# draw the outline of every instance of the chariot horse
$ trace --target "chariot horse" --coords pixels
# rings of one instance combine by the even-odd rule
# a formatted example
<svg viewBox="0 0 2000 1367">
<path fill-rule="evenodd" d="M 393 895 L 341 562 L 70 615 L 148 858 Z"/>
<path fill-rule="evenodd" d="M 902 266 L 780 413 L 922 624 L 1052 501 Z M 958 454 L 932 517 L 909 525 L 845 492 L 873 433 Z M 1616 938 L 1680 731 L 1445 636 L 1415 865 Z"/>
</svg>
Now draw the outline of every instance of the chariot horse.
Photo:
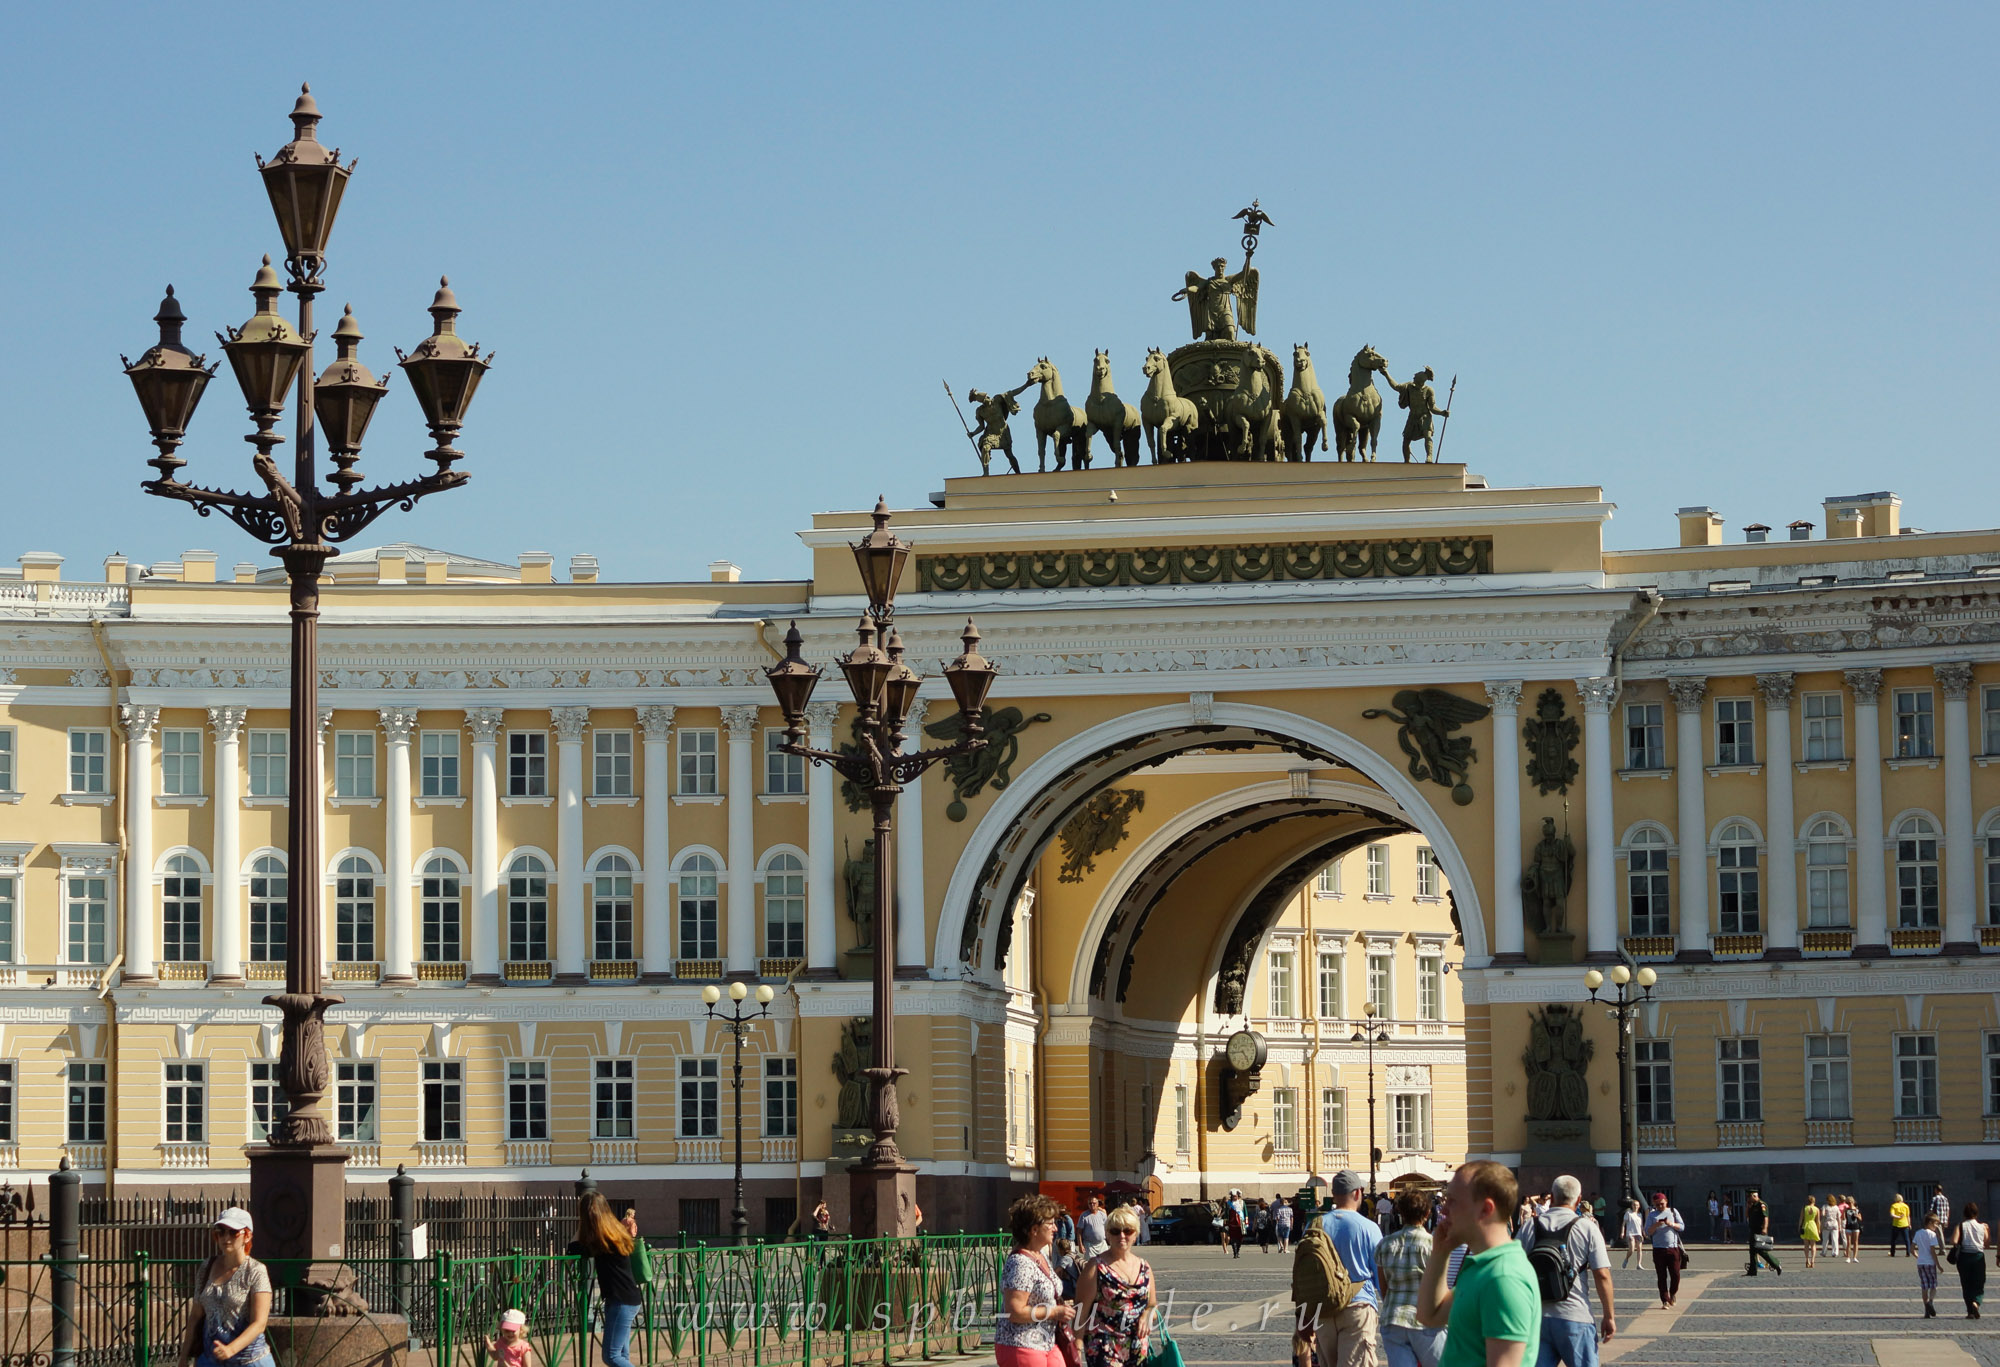
<svg viewBox="0 0 2000 1367">
<path fill-rule="evenodd" d="M 1063 470 L 1066 449 L 1074 455 L 1074 469 L 1089 468 L 1088 428 L 1085 413 L 1072 405 L 1064 395 L 1059 371 L 1046 357 L 1042 357 L 1028 370 L 1027 379 L 1040 385 L 1040 396 L 1033 409 L 1036 434 L 1038 471 L 1047 471 L 1046 449 L 1049 439 L 1054 438 L 1055 470 Z"/>
<path fill-rule="evenodd" d="M 1278 407 L 1265 366 L 1267 361 L 1275 368 L 1276 363 L 1263 348 L 1252 345 L 1240 367 L 1236 388 L 1223 400 L 1222 413 L 1230 458 L 1265 461 L 1275 460 L 1280 441 Z"/>
<path fill-rule="evenodd" d="M 1326 398 L 1316 379 L 1308 344 L 1295 344 L 1291 389 L 1284 399 L 1282 433 L 1286 460 L 1291 461 L 1310 461 L 1315 439 L 1323 452 L 1327 449 L 1328 412 Z"/>
<path fill-rule="evenodd" d="M 1381 395 L 1374 385 L 1373 374 L 1386 372 L 1386 361 L 1371 346 L 1365 345 L 1356 354 L 1350 366 L 1348 391 L 1334 402 L 1332 416 L 1335 440 L 1342 461 L 1374 461 L 1379 438 L 1383 406 Z"/>
<path fill-rule="evenodd" d="M 1134 407 L 1123 402 L 1113 390 L 1108 350 L 1098 350 L 1094 352 L 1092 385 L 1085 406 L 1087 429 L 1084 437 L 1085 451 L 1078 468 L 1088 468 L 1088 444 L 1097 433 L 1102 432 L 1112 451 L 1114 466 L 1136 466 L 1139 462 L 1140 432 L 1140 415 Z"/>
<path fill-rule="evenodd" d="M 1143 429 L 1155 464 L 1186 460 L 1200 421 L 1198 410 L 1193 402 L 1178 395 L 1166 356 L 1159 348 L 1150 348 L 1142 366 L 1149 383 L 1140 405 Z"/>
</svg>

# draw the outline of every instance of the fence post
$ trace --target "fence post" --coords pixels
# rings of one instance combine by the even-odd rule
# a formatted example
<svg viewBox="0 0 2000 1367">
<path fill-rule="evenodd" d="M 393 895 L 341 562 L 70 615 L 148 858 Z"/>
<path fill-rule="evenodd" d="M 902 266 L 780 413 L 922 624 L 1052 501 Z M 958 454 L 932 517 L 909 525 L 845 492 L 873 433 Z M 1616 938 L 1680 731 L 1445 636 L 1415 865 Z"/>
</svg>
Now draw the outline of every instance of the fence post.
<svg viewBox="0 0 2000 1367">
<path fill-rule="evenodd" d="M 135 1332 L 134 1359 L 135 1367 L 149 1367 L 152 1342 L 150 1307 L 150 1281 L 149 1254 L 142 1250 L 135 1253 L 135 1275 L 132 1287 L 134 1298 L 134 1328 Z"/>
<path fill-rule="evenodd" d="M 80 1174 L 72 1169 L 66 1156 L 50 1179 L 50 1226 L 53 1291 L 53 1367 L 74 1367 L 77 1299 L 76 1262 L 80 1253 Z"/>
<path fill-rule="evenodd" d="M 432 1345 L 432 1360 L 440 1364 L 449 1364 L 455 1356 L 457 1336 L 455 1320 L 455 1305 L 448 1253 L 440 1249 L 435 1255 L 434 1285 L 437 1321 L 437 1342 Z"/>
<path fill-rule="evenodd" d="M 396 1172 L 388 1181 L 394 1264 L 394 1307 L 397 1314 L 408 1320 L 411 1313 L 414 1276 L 414 1233 L 416 1222 L 415 1180 L 407 1174 L 405 1166 L 399 1162 Z"/>
</svg>

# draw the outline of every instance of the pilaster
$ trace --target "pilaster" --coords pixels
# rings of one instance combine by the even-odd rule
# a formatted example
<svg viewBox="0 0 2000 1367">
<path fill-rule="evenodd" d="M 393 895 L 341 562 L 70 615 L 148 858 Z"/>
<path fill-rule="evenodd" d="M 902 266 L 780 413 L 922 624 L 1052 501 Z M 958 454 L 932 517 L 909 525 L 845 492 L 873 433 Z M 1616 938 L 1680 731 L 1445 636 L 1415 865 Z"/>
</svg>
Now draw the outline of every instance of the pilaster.
<svg viewBox="0 0 2000 1367">
<path fill-rule="evenodd" d="M 1496 963 L 1525 963 L 1524 913 L 1521 899 L 1522 851 L 1518 710 L 1523 691 L 1522 680 L 1487 681 L 1484 687 L 1493 711 L 1493 817 L 1494 865 L 1493 892 L 1494 920 L 1493 956 Z"/>
</svg>

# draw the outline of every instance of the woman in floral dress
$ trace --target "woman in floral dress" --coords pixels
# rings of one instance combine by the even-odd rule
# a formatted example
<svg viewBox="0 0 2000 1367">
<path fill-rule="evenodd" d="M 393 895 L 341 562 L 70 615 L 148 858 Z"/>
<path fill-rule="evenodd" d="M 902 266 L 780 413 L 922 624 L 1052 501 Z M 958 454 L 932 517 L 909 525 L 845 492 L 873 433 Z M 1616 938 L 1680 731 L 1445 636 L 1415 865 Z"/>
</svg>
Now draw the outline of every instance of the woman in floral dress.
<svg viewBox="0 0 2000 1367">
<path fill-rule="evenodd" d="M 1079 1323 L 1083 1325 L 1082 1345 L 1087 1367 L 1137 1367 L 1150 1354 L 1154 1289 L 1151 1266 L 1134 1252 L 1138 1234 L 1138 1217 L 1133 1206 L 1125 1205 L 1110 1214 L 1107 1224 L 1108 1249 L 1089 1264 L 1080 1283 L 1078 1297 Z"/>
</svg>

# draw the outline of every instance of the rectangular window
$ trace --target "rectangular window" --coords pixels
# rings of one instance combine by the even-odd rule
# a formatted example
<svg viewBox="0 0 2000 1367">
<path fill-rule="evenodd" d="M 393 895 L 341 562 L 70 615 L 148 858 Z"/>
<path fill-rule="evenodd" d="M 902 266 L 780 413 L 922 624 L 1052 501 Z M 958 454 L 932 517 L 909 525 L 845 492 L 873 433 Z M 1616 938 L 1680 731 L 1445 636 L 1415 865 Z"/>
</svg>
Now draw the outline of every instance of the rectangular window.
<svg viewBox="0 0 2000 1367">
<path fill-rule="evenodd" d="M 1398 1093 L 1391 1097 L 1392 1113 L 1390 1143 L 1393 1149 L 1402 1152 L 1428 1152 L 1431 1147 L 1431 1099 L 1429 1093 Z"/>
<path fill-rule="evenodd" d="M 200 1063 L 170 1062 L 164 1065 L 164 1142 L 171 1144 L 200 1144 L 205 1142 L 205 1065 Z"/>
<path fill-rule="evenodd" d="M 1933 697 L 1930 689 L 1903 689 L 1894 693 L 1895 721 L 1895 758 L 1927 758 L 1935 755 Z"/>
<path fill-rule="evenodd" d="M 1189 1088 L 1185 1085 L 1175 1085 L 1175 1109 L 1174 1113 L 1176 1154 L 1186 1154 L 1191 1152 L 1191 1142 L 1189 1100 Z M 2000 1056 L 1995 1056 L 1994 1066 L 2000 1069 Z"/>
<path fill-rule="evenodd" d="M 420 781 L 419 796 L 427 798 L 456 798 L 461 796 L 460 763 L 460 735 L 458 731 L 427 730 L 419 733 Z"/>
<path fill-rule="evenodd" d="M 634 1137 L 636 1112 L 634 1062 L 628 1059 L 595 1060 L 594 1067 L 593 1134 L 596 1139 L 622 1139 Z"/>
<path fill-rule="evenodd" d="M 1761 1122 L 1761 1066 L 1760 1041 L 1756 1039 L 1725 1039 L 1719 1041 L 1720 1120 L 1727 1122 Z"/>
<path fill-rule="evenodd" d="M 335 760 L 334 797 L 371 799 L 376 796 L 374 733 L 367 731 L 343 731 L 335 733 Z"/>
<path fill-rule="evenodd" d="M 463 1062 L 458 1060 L 425 1060 L 422 1065 L 422 1138 L 429 1142 L 455 1142 L 463 1139 Z"/>
<path fill-rule="evenodd" d="M 680 1097 L 679 1116 L 679 1137 L 691 1139 L 719 1137 L 719 1060 L 712 1058 L 682 1058 L 679 1062 Z"/>
<path fill-rule="evenodd" d="M 1808 1035 L 1806 1039 L 1808 1102 L 1807 1119 L 1830 1120 L 1852 1119 L 1851 1102 L 1849 1044 L 1846 1035 Z"/>
<path fill-rule="evenodd" d="M 1897 1085 L 1897 1118 L 1926 1118 L 1939 1116 L 1937 1036 L 1931 1035 L 1906 1035 L 1896 1037 L 1895 1046 Z"/>
<path fill-rule="evenodd" d="M 276 962 L 286 959 L 288 879 L 284 864 L 275 856 L 261 856 L 253 863 L 249 886 L 250 959 L 254 962 Z"/>
<path fill-rule="evenodd" d="M 1985 1034 L 1985 1115 L 2000 1115 L 2000 1032 Z"/>
<path fill-rule="evenodd" d="M 779 855 L 772 859 L 764 874 L 765 934 L 765 955 L 774 958 L 802 958 L 805 954 L 806 873 L 795 856 Z"/>
<path fill-rule="evenodd" d="M 1018 1126 L 1019 1112 L 1017 1105 L 1017 1070 L 1009 1068 L 1006 1072 L 1006 1105 L 1007 1145 L 1011 1156 L 1018 1146 L 1019 1130 Z"/>
<path fill-rule="evenodd" d="M 65 962 L 72 964 L 101 964 L 107 962 L 108 881 L 106 877 L 73 875 L 65 878 Z"/>
<path fill-rule="evenodd" d="M 288 1113 L 290 1104 L 280 1082 L 280 1064 L 275 1060 L 257 1060 L 249 1063 L 249 1122 L 250 1138 L 253 1143 L 266 1143 L 275 1129 Z"/>
<path fill-rule="evenodd" d="M 1717 765 L 1750 765 L 1755 763 L 1753 701 L 1748 698 L 1723 698 L 1716 701 Z"/>
<path fill-rule="evenodd" d="M 1296 953 L 1292 949 L 1270 951 L 1269 957 L 1269 1015 L 1281 1019 L 1290 1019 L 1296 1015 L 1295 983 L 1296 971 Z"/>
<path fill-rule="evenodd" d="M 161 794 L 171 796 L 192 796 L 202 794 L 202 732 L 198 729 L 165 729 L 160 732 L 161 762 Z"/>
<path fill-rule="evenodd" d="M 15 1064 L 11 1061 L 0 1061 L 0 1144 L 15 1144 Z"/>
<path fill-rule="evenodd" d="M 1802 700 L 1804 759 L 1808 761 L 1840 760 L 1844 758 L 1843 697 L 1838 693 L 1807 693 Z"/>
<path fill-rule="evenodd" d="M 1338 860 L 1321 868 L 1317 876 L 1315 891 L 1320 897 L 1337 897 L 1341 895 L 1341 865 Z"/>
<path fill-rule="evenodd" d="M 1384 1018 L 1393 1019 L 1394 1015 L 1392 998 L 1392 973 L 1393 959 L 1389 953 L 1376 953 L 1370 952 L 1367 962 L 1368 1000 L 1375 1006 L 1377 1015 Z"/>
<path fill-rule="evenodd" d="M 1639 1040 L 1634 1042 L 1635 1090 L 1637 1122 L 1647 1124 L 1672 1124 L 1674 1117 L 1671 1042 L 1667 1040 Z"/>
<path fill-rule="evenodd" d="M 0 728 L 0 792 L 12 793 L 18 790 L 16 786 L 16 734 L 14 728 Z"/>
<path fill-rule="evenodd" d="M 12 964 L 15 960 L 16 932 L 18 908 L 18 881 L 13 875 L 0 876 L 0 964 Z"/>
<path fill-rule="evenodd" d="M 71 1062 L 67 1066 L 66 1142 L 72 1144 L 100 1144 L 105 1142 L 108 1093 L 107 1065 L 101 1062 Z"/>
<path fill-rule="evenodd" d="M 1435 850 L 1428 846 L 1420 846 L 1416 854 L 1416 897 L 1437 899 L 1442 893 L 1442 880 Z"/>
<path fill-rule="evenodd" d="M 1272 1147 L 1279 1153 L 1289 1154 L 1298 1152 L 1297 1111 L 1297 1092 L 1290 1088 L 1275 1088 L 1272 1094 Z"/>
<path fill-rule="evenodd" d="M 2000 756 L 2000 686 L 1987 686 L 1982 691 L 1982 717 L 1983 753 L 1990 756 Z"/>
<path fill-rule="evenodd" d="M 1417 961 L 1419 1000 L 1419 1018 L 1424 1021 L 1439 1022 L 1444 1021 L 1443 998 L 1443 961 L 1438 955 L 1420 955 Z"/>
<path fill-rule="evenodd" d="M 202 879 L 193 861 L 185 856 L 172 856 L 168 862 L 168 871 L 161 877 L 161 959 L 170 962 L 192 962 L 201 959 L 202 941 Z"/>
<path fill-rule="evenodd" d="M 1345 1092 L 1339 1089 L 1327 1088 L 1321 1091 L 1321 1111 L 1322 1149 L 1328 1154 L 1341 1154 L 1347 1149 Z"/>
<path fill-rule="evenodd" d="M 718 1236 L 721 1232 L 721 1207 L 719 1198 L 683 1198 L 678 1203 L 680 1232 L 691 1239 Z"/>
<path fill-rule="evenodd" d="M 1317 987 L 1318 991 L 1318 1014 L 1323 1018 L 1339 1018 L 1345 1016 L 1342 967 L 1343 956 L 1336 952 L 1321 950 L 1318 955 Z"/>
<path fill-rule="evenodd" d="M 289 775 L 289 736 L 285 730 L 251 730 L 248 738 L 249 796 L 282 798 L 288 795 Z"/>
<path fill-rule="evenodd" d="M 1671 934 L 1668 862 L 1667 848 L 1655 833 L 1641 832 L 1652 837 L 1647 844 L 1634 844 L 1627 850 L 1630 933 L 1635 936 L 1665 936 Z"/>
<path fill-rule="evenodd" d="M 1752 843 L 1722 844 L 1717 853 L 1719 903 L 1718 908 L 1719 931 L 1723 934 L 1757 934 L 1761 928 L 1759 895 L 1758 850 Z"/>
<path fill-rule="evenodd" d="M 540 798 L 548 796 L 547 734 L 543 732 L 509 732 L 507 736 L 507 796 L 518 798 Z"/>
<path fill-rule="evenodd" d="M 765 791 L 772 795 L 798 795 L 807 792 L 806 763 L 804 757 L 784 752 L 785 734 L 783 728 L 766 728 L 765 733 Z"/>
<path fill-rule="evenodd" d="M 678 764 L 678 794 L 688 796 L 710 796 L 718 794 L 718 731 L 711 729 L 681 728 L 676 733 Z"/>
<path fill-rule="evenodd" d="M 370 962 L 376 959 L 376 909 L 374 876 L 358 858 L 350 856 L 342 860 L 342 868 L 335 879 L 336 959 L 341 962 Z"/>
<path fill-rule="evenodd" d="M 1372 844 L 1366 847 L 1368 892 L 1369 896 L 1385 896 L 1390 894 L 1389 858 L 1389 847 L 1385 844 Z"/>
<path fill-rule="evenodd" d="M 629 797 L 633 795 L 633 733 L 629 731 L 593 729 L 593 795 L 601 797 Z"/>
<path fill-rule="evenodd" d="M 427 862 L 420 884 L 420 932 L 422 961 L 434 963 L 455 963 L 462 959 L 461 877 L 457 867 L 444 857 L 436 857 Z"/>
<path fill-rule="evenodd" d="M 108 793 L 108 761 L 109 731 L 101 729 L 78 728 L 68 731 L 70 766 L 69 792 L 82 795 L 99 795 Z"/>
<path fill-rule="evenodd" d="M 779 1057 L 764 1059 L 764 1136 L 795 1139 L 798 1133 L 798 1086 L 797 1061 L 795 1057 Z"/>
<path fill-rule="evenodd" d="M 1808 902 L 1808 925 L 1815 927 L 1845 927 L 1850 925 L 1850 888 L 1847 845 L 1844 838 L 1808 838 L 1807 845 Z"/>
<path fill-rule="evenodd" d="M 336 1136 L 342 1142 L 373 1143 L 378 1141 L 377 1120 L 377 1065 L 373 1060 L 343 1061 L 336 1062 Z"/>
<path fill-rule="evenodd" d="M 1632 769 L 1658 769 L 1666 767 L 1664 743 L 1664 703 L 1630 703 L 1626 707 L 1627 742 L 1626 767 Z"/>
<path fill-rule="evenodd" d="M 519 1142 L 543 1142 L 549 1138 L 549 1109 L 547 1063 L 540 1060 L 509 1060 L 507 1067 L 507 1140 Z"/>
</svg>

